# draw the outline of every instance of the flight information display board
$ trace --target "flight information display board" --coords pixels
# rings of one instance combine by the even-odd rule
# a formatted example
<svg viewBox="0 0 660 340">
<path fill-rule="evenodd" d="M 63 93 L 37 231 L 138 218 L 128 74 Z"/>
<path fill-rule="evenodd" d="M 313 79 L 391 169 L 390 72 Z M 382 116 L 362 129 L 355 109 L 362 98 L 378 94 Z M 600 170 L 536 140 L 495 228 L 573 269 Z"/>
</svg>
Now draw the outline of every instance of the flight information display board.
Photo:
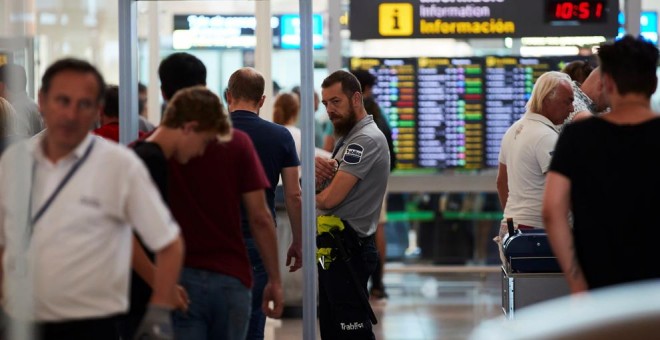
<svg viewBox="0 0 660 340">
<path fill-rule="evenodd" d="M 397 169 L 413 169 L 418 167 L 417 153 L 416 94 L 416 59 L 410 58 L 394 58 L 390 59 L 380 58 L 351 58 L 351 70 L 367 70 L 376 76 L 377 80 L 373 88 L 374 99 L 380 107 L 383 114 L 390 124 L 395 152 L 397 156 Z"/>
<path fill-rule="evenodd" d="M 485 167 L 498 167 L 498 157 L 502 138 L 507 129 L 516 121 L 522 117 L 526 110 L 526 104 L 530 97 L 536 81 L 544 72 L 560 70 L 566 63 L 581 58 L 575 57 L 542 57 L 538 58 L 518 57 L 485 57 L 485 75 L 484 82 L 485 94 L 484 99 L 485 131 Z"/>
<path fill-rule="evenodd" d="M 497 167 L 501 140 L 507 129 L 525 113 L 525 107 L 537 78 L 547 71 L 560 70 L 568 62 L 585 58 L 573 57 L 499 57 L 490 56 L 469 58 L 350 58 L 350 69 L 368 70 L 378 78 L 373 90 L 374 97 L 391 126 L 399 170 L 425 169 L 438 170 L 450 168 L 467 170 Z"/>
<path fill-rule="evenodd" d="M 417 89 L 418 93 L 418 163 L 420 167 L 431 167 L 438 168 L 457 167 L 469 169 L 477 169 L 482 167 L 483 163 L 482 131 L 483 127 L 482 102 L 482 81 L 483 63 L 481 58 L 419 58 L 418 63 Z"/>
</svg>

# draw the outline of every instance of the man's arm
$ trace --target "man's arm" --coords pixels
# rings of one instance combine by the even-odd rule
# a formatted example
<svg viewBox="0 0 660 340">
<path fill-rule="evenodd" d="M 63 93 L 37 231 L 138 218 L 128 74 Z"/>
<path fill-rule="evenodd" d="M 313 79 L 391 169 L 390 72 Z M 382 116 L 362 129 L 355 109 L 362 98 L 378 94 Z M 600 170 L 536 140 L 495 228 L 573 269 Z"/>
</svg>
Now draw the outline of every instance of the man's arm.
<svg viewBox="0 0 660 340">
<path fill-rule="evenodd" d="M 149 285 L 149 287 L 153 287 L 155 279 L 154 275 L 155 271 L 155 267 L 151 261 L 146 254 L 140 243 L 134 234 L 132 237 L 132 267 L 134 271 L 138 274 L 143 281 Z"/>
<path fill-rule="evenodd" d="M 153 287 L 155 282 L 155 276 L 156 268 L 147 255 L 145 251 L 135 235 L 133 235 L 132 268 L 149 287 Z M 175 308 L 185 312 L 188 308 L 189 300 L 187 293 L 181 285 L 176 286 L 177 295 L 175 303 Z"/>
<path fill-rule="evenodd" d="M 177 294 L 176 283 L 179 277 L 183 259 L 183 242 L 180 236 L 177 235 L 175 239 L 156 252 L 156 267 L 154 276 L 155 280 L 152 294 L 148 308 L 136 332 L 135 339 L 173 339 L 174 335 L 172 326 L 170 312 L 172 308 L 176 307 Z"/>
<path fill-rule="evenodd" d="M 242 194 L 243 204 L 247 211 L 251 234 L 255 241 L 257 248 L 262 259 L 268 276 L 268 282 L 264 289 L 263 295 L 262 308 L 266 316 L 274 318 L 280 317 L 283 309 L 283 294 L 279 270 L 278 260 L 277 241 L 273 218 L 266 203 L 264 190 L 256 190 Z M 273 302 L 273 307 L 268 306 L 270 302 Z"/>
<path fill-rule="evenodd" d="M 183 261 L 184 247 L 182 237 L 178 236 L 175 240 L 163 248 L 156 252 L 156 267 L 154 275 L 155 280 L 153 284 L 153 291 L 150 303 L 156 305 L 176 308 L 177 295 L 177 291 L 176 287 Z"/>
<path fill-rule="evenodd" d="M 508 177 L 507 168 L 505 164 L 499 162 L 498 172 L 496 182 L 499 200 L 502 208 L 504 211 L 508 198 Z"/>
<path fill-rule="evenodd" d="M 299 166 L 283 168 L 282 173 L 282 179 L 284 191 L 286 208 L 290 223 L 292 235 L 292 242 L 287 253 L 286 265 L 289 266 L 289 271 L 294 272 L 302 267 L 302 222 L 301 209 L 302 205 L 301 198 L 301 190 L 299 180 Z M 292 264 L 291 259 L 295 259 Z"/>
<path fill-rule="evenodd" d="M 316 202 L 317 208 L 326 210 L 334 208 L 342 202 L 357 183 L 359 179 L 355 176 L 345 171 L 338 171 L 335 175 L 330 185 L 321 192 L 316 195 Z"/>
<path fill-rule="evenodd" d="M 543 218 L 547 234 L 554 253 L 562 269 L 567 280 L 572 293 L 578 293 L 588 290 L 588 286 L 576 256 L 573 236 L 568 221 L 568 217 L 570 202 L 570 180 L 566 177 L 556 172 L 548 172 L 546 179 L 546 184 L 543 203 Z"/>
<path fill-rule="evenodd" d="M 320 156 L 315 156 L 315 182 L 318 191 L 318 186 L 322 184 L 323 182 L 332 178 L 336 172 L 338 166 L 337 161 L 331 158 L 327 158 Z"/>
</svg>

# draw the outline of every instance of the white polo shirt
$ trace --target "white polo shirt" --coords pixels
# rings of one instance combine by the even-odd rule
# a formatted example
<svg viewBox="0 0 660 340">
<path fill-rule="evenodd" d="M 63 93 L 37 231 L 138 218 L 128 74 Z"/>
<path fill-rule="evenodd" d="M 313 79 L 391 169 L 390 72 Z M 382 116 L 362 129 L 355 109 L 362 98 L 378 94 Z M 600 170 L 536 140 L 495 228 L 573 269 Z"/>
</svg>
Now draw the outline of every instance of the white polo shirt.
<svg viewBox="0 0 660 340">
<path fill-rule="evenodd" d="M 545 183 L 545 175 L 548 170 L 559 132 L 558 128 L 544 116 L 535 113 L 527 112 L 524 116 L 510 127 L 505 134 L 502 141 L 499 157 L 499 162 L 506 165 L 509 191 L 503 218 L 513 218 L 514 223 L 543 228 L 542 211 L 542 201 Z"/>
<path fill-rule="evenodd" d="M 34 319 L 40 321 L 61 321 L 75 319 L 101 317 L 125 312 L 128 307 L 128 292 L 132 242 L 132 226 L 149 248 L 156 251 L 171 243 L 179 235 L 179 228 L 161 198 L 141 160 L 129 149 L 89 134 L 72 153 L 54 164 L 44 156 L 41 145 L 44 135 L 17 144 L 8 149 L 0 160 L 0 245 L 4 247 L 3 266 L 5 273 L 5 293 L 8 280 L 23 277 L 33 277 Z M 28 238 L 25 230 L 28 207 L 27 202 L 31 201 L 31 216 L 35 215 L 76 161 L 81 158 L 93 139 L 94 144 L 90 154 L 33 228 L 32 236 Z M 5 294 L 4 306 L 10 315 L 18 302 L 14 296 Z M 27 260 L 27 271 L 17 270 L 17 261 L 22 253 Z"/>
</svg>

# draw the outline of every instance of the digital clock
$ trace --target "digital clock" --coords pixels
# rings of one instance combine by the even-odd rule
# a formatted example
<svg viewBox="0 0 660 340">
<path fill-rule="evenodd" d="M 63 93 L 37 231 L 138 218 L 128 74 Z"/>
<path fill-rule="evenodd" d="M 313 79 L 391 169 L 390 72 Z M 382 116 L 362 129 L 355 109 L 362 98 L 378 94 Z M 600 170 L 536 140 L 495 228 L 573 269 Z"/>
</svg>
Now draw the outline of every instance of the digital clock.
<svg viewBox="0 0 660 340">
<path fill-rule="evenodd" d="M 546 22 L 604 22 L 607 18 L 607 0 L 584 0 L 580 1 L 570 0 L 546 0 Z"/>
</svg>

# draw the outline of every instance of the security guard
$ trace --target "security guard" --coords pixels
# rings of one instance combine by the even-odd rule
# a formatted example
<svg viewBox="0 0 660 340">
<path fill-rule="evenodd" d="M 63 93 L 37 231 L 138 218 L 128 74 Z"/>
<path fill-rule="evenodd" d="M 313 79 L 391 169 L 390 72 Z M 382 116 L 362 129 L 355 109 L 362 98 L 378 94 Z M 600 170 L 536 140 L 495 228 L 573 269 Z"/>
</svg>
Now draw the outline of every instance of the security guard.
<svg viewBox="0 0 660 340">
<path fill-rule="evenodd" d="M 322 102 L 335 129 L 338 140 L 331 159 L 315 158 L 317 192 L 316 199 L 319 227 L 317 241 L 319 249 L 319 315 L 321 335 L 323 339 L 375 339 L 372 329 L 373 315 L 367 301 L 367 280 L 378 264 L 378 255 L 375 247 L 374 238 L 389 173 L 390 158 L 386 138 L 365 110 L 359 81 L 351 73 L 339 70 L 327 77 L 322 84 Z"/>
</svg>

